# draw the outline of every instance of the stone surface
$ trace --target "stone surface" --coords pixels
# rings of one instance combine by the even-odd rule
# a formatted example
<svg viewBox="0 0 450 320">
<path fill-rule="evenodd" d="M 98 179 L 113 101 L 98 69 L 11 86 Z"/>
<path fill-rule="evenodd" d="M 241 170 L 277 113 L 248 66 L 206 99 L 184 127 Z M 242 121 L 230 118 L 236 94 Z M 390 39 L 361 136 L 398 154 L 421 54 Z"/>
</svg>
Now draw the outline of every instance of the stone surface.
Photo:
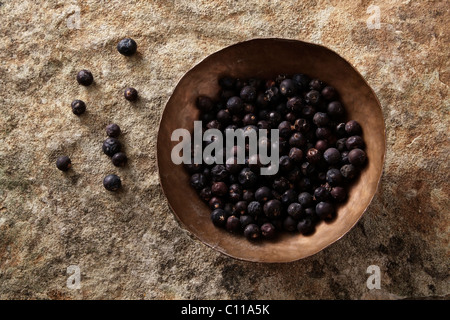
<svg viewBox="0 0 450 320">
<path fill-rule="evenodd" d="M 217 0 L 115 1 L 19 1 L 1 0 L 0 5 L 1 29 L 0 50 L 0 298 L 5 299 L 280 299 L 361 299 L 448 298 L 450 293 L 449 278 L 449 99 L 449 14 L 447 1 L 379 1 L 380 28 L 374 28 L 377 1 L 221 1 Z M 172 90 L 185 72 L 208 55 L 228 45 L 255 37 L 274 37 L 298 39 L 326 45 L 349 61 L 361 72 L 378 96 L 385 116 L 387 143 L 386 164 L 379 191 L 360 222 L 338 242 L 312 257 L 289 264 L 256 264 L 233 260 L 210 249 L 182 230 L 175 220 L 161 191 L 157 173 L 155 144 L 160 116 Z M 121 138 L 130 163 L 123 169 L 115 168 L 101 150 L 105 125 L 117 122 L 123 130 Z M 122 176 L 124 190 L 116 195 L 104 191 L 101 181 L 108 172 Z M 117 53 L 115 46 L 125 36 L 133 37 L 138 43 L 138 55 L 128 58 Z M 382 288 L 369 290 L 366 285 L 369 265 L 380 266 Z M 75 76 L 83 67 L 94 72 L 95 84 L 87 88 L 76 85 Z M 55 160 L 61 153 L 72 157 L 73 170 L 66 174 L 55 169 Z M 77 265 L 81 273 L 81 289 L 67 287 L 70 265 Z M 79 118 L 70 112 L 70 102 L 82 98 L 87 104 L 87 112 Z M 135 104 L 125 101 L 122 92 L 128 85 L 137 88 L 141 97 Z"/>
</svg>

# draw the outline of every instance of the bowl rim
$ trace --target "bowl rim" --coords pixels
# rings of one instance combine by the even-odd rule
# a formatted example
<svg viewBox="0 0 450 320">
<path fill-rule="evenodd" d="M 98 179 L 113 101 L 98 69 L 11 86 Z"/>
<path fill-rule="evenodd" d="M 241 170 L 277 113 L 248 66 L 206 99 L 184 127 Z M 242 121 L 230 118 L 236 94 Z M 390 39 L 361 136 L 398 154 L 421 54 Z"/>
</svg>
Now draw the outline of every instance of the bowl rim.
<svg viewBox="0 0 450 320">
<path fill-rule="evenodd" d="M 382 106 L 375 92 L 364 77 L 361 74 L 350 62 L 335 51 L 321 44 L 314 43 L 296 39 L 269 37 L 258 37 L 236 42 L 206 55 L 197 62 L 194 63 L 176 82 L 176 84 L 164 104 L 164 108 L 159 120 L 158 125 L 156 148 L 156 159 L 159 184 L 162 190 L 173 216 L 184 231 L 188 233 L 190 237 L 196 240 L 218 252 L 236 260 L 257 263 L 275 264 L 276 263 L 289 263 L 305 259 L 319 253 L 344 237 L 349 232 L 353 229 L 363 216 L 371 205 L 375 196 L 380 190 L 382 177 L 384 173 L 387 148 L 386 137 L 386 128 L 385 119 Z M 217 246 L 203 240 L 187 227 L 187 226 L 176 213 L 169 200 L 161 178 L 160 164 L 160 156 L 158 151 L 160 146 L 161 125 L 166 115 L 167 110 L 167 106 L 175 90 L 186 75 L 192 70 L 214 55 L 231 48 L 254 42 L 262 42 L 265 41 L 302 43 L 311 46 L 315 46 L 323 50 L 327 50 L 338 57 L 352 69 L 353 69 L 370 91 L 380 109 L 383 125 L 382 132 L 384 149 L 381 161 L 381 167 L 377 179 L 376 187 L 369 200 L 367 205 L 356 220 L 352 224 L 348 226 L 347 230 L 334 240 L 306 255 L 299 258 L 286 259 L 282 261 L 264 261 L 252 259 L 248 259 L 244 257 L 234 255 Z"/>
</svg>

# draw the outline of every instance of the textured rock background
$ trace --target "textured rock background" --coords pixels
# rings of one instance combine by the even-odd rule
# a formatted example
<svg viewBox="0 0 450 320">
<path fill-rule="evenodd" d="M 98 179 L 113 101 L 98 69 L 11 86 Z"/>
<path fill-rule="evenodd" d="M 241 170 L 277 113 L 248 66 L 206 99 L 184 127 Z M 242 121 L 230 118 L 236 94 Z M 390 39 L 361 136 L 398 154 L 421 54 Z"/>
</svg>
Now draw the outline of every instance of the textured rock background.
<svg viewBox="0 0 450 320">
<path fill-rule="evenodd" d="M 0 8 L 0 299 L 201 299 L 205 298 L 306 299 L 448 298 L 450 293 L 449 278 L 449 98 L 449 14 L 447 1 L 246 1 L 192 0 L 136 1 L 17 1 L 1 0 Z M 298 39 L 326 45 L 352 63 L 363 75 L 375 91 L 383 107 L 387 132 L 386 164 L 379 191 L 362 219 L 344 238 L 316 255 L 294 263 L 267 265 L 237 261 L 217 253 L 194 239 L 180 228 L 169 209 L 158 182 L 155 144 L 160 116 L 172 90 L 185 72 L 208 55 L 228 45 L 256 37 L 274 37 Z M 101 150 L 105 124 L 118 122 L 124 131 L 122 138 L 131 161 L 126 169 L 115 169 Z M 105 192 L 101 183 L 103 175 L 117 172 L 123 179 L 124 191 L 116 195 Z M 139 54 L 129 59 L 119 55 L 114 46 L 126 35 L 137 40 Z M 369 290 L 366 285 L 368 265 L 379 265 L 381 272 L 381 289 Z M 69 265 L 78 265 L 81 271 L 81 289 L 69 289 L 66 285 Z M 87 88 L 76 85 L 75 74 L 82 68 L 91 69 L 96 84 Z M 66 175 L 56 169 L 54 162 L 59 154 L 71 155 L 74 169 Z M 89 111 L 81 117 L 73 116 L 69 103 L 76 98 L 86 101 Z M 135 104 L 123 100 L 122 91 L 127 86 L 134 86 L 142 96 Z M 377 12 L 367 9 L 373 4 L 380 7 L 380 29 L 368 29 L 367 21 Z"/>
</svg>

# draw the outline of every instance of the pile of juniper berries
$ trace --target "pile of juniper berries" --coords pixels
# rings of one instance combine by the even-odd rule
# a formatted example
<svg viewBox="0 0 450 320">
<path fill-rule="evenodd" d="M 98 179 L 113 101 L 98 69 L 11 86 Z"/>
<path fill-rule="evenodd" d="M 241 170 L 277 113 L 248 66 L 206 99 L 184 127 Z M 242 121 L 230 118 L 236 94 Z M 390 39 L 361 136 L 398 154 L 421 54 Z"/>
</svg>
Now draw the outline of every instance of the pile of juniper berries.
<svg viewBox="0 0 450 320">
<path fill-rule="evenodd" d="M 272 238 L 281 231 L 296 232 L 306 235 L 314 233 L 316 225 L 323 220 L 332 220 L 336 215 L 337 205 L 346 201 L 348 188 L 356 179 L 367 162 L 361 126 L 358 122 L 346 118 L 345 109 L 335 88 L 305 74 L 295 74 L 291 76 L 282 74 L 267 80 L 255 78 L 241 79 L 226 77 L 219 79 L 221 89 L 218 97 L 199 96 L 196 101 L 196 105 L 199 110 L 204 130 L 212 128 L 222 130 L 243 128 L 244 130 L 273 129 L 279 129 L 279 172 L 274 175 L 260 175 L 261 164 L 249 164 L 247 156 L 245 164 L 237 164 L 237 158 L 223 159 L 225 164 L 186 164 L 185 167 L 190 175 L 190 185 L 197 190 L 200 197 L 210 207 L 212 223 L 233 233 L 244 234 L 247 239 Z M 204 142 L 204 148 L 211 142 Z"/>
</svg>

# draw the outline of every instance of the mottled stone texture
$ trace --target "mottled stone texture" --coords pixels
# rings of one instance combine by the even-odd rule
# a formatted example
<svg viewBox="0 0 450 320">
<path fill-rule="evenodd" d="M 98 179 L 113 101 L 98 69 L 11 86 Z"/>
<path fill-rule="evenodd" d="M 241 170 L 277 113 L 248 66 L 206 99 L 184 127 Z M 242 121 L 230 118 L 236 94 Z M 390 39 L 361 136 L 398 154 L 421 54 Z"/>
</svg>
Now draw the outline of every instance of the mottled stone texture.
<svg viewBox="0 0 450 320">
<path fill-rule="evenodd" d="M 449 14 L 447 1 L 272 1 L 193 0 L 129 1 L 23 1 L 1 0 L 0 8 L 0 298 L 39 299 L 236 299 L 350 299 L 445 298 L 449 297 L 449 128 Z M 269 265 L 236 261 L 212 250 L 183 231 L 173 217 L 159 185 L 155 144 L 160 116 L 170 94 L 184 73 L 208 55 L 228 45 L 255 37 L 274 37 L 298 39 L 326 45 L 352 63 L 363 75 L 379 97 L 385 118 L 387 141 L 386 163 L 379 190 L 361 221 L 339 241 L 316 255 L 294 263 Z M 101 150 L 105 125 L 115 121 L 124 129 L 121 138 L 130 163 L 123 169 L 115 168 Z M 102 178 L 109 173 L 117 173 L 123 178 L 124 190 L 117 194 L 107 193 L 102 186 Z M 138 55 L 128 58 L 117 53 L 115 46 L 125 36 L 133 37 L 138 43 Z M 381 271 L 381 289 L 368 290 L 366 268 L 377 264 Z M 81 271 L 81 289 L 71 289 L 66 286 L 69 265 L 78 265 Z M 75 74 L 82 68 L 91 69 L 96 83 L 87 89 L 76 84 Z M 56 170 L 55 161 L 60 153 L 72 157 L 73 170 L 66 174 Z M 87 113 L 80 117 L 71 114 L 70 103 L 75 98 L 87 102 Z M 367 10 L 371 4 L 380 6 L 380 29 L 369 29 L 366 22 L 377 11 Z M 128 86 L 136 87 L 141 97 L 135 104 L 124 100 L 122 92 Z"/>
</svg>

